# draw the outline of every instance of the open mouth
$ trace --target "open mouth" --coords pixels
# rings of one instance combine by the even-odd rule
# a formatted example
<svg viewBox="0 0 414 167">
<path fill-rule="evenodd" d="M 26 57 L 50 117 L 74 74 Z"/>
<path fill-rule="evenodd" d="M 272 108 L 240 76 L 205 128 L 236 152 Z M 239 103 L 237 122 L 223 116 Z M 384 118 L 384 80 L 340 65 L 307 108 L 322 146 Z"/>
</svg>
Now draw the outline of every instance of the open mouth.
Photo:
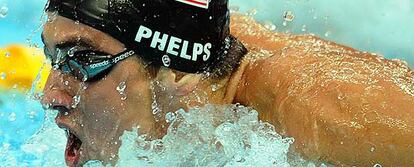
<svg viewBox="0 0 414 167">
<path fill-rule="evenodd" d="M 71 166 L 75 166 L 78 164 L 80 156 L 80 150 L 82 143 L 82 141 L 74 134 L 69 130 L 66 130 L 67 136 L 68 138 L 66 147 L 65 152 L 65 160 L 68 166 L 73 167 Z"/>
</svg>

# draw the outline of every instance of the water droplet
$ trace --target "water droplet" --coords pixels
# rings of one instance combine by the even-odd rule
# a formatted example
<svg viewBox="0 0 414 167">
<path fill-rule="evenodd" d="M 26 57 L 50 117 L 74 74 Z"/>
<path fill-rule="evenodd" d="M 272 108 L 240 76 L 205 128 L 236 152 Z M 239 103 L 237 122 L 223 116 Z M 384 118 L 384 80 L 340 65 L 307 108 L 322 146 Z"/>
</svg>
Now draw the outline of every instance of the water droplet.
<svg viewBox="0 0 414 167">
<path fill-rule="evenodd" d="M 236 12 L 240 11 L 240 7 L 239 6 L 231 5 L 229 7 L 230 12 Z"/>
<path fill-rule="evenodd" d="M 58 70 L 59 69 L 59 65 L 55 64 L 54 66 L 53 64 L 53 70 Z"/>
<path fill-rule="evenodd" d="M 234 158 L 235 161 L 236 159 L 236 162 L 243 163 L 241 162 L 245 162 L 245 160 L 242 156 L 238 155 L 235 155 Z"/>
<path fill-rule="evenodd" d="M 127 86 L 126 83 L 127 82 L 122 82 L 117 86 L 116 90 L 118 91 L 121 96 L 121 100 L 126 100 L 127 98 L 126 93 L 125 95 L 125 90 Z"/>
<path fill-rule="evenodd" d="M 162 58 L 162 61 L 165 67 L 169 67 L 171 63 L 171 60 L 168 55 L 164 55 Z"/>
<path fill-rule="evenodd" d="M 285 11 L 283 15 L 283 19 L 288 22 L 292 22 L 293 21 L 295 17 L 292 11 Z"/>
<path fill-rule="evenodd" d="M 248 11 L 247 11 L 246 15 L 247 13 L 247 16 L 253 16 L 257 14 L 257 10 L 256 9 L 252 9 Z"/>
<path fill-rule="evenodd" d="M 6 58 L 8 58 L 12 55 L 11 54 L 10 52 L 6 52 L 5 55 Z"/>
<path fill-rule="evenodd" d="M 160 112 L 160 110 L 156 101 L 153 101 L 151 106 L 153 115 L 158 115 Z"/>
<path fill-rule="evenodd" d="M 75 53 L 77 50 L 77 48 L 75 47 L 71 47 L 73 48 L 69 49 L 67 53 L 69 57 L 73 57 Z"/>
<path fill-rule="evenodd" d="M 329 37 L 331 35 L 331 31 L 327 31 L 324 35 L 325 37 Z"/>
<path fill-rule="evenodd" d="M 77 95 L 73 97 L 73 101 L 71 106 L 74 110 L 75 107 L 76 109 L 79 104 L 81 99 L 81 96 L 79 95 Z"/>
<path fill-rule="evenodd" d="M 276 25 L 275 25 L 271 22 L 265 22 L 264 27 L 272 31 L 276 30 Z"/>
<path fill-rule="evenodd" d="M 0 18 L 5 18 L 7 16 L 8 12 L 8 7 L 4 6 L 0 8 Z"/>
<path fill-rule="evenodd" d="M 42 107 L 46 109 L 50 109 L 51 105 L 50 103 L 44 103 L 46 104 L 42 104 Z"/>
<path fill-rule="evenodd" d="M 127 99 L 127 96 L 124 94 L 121 95 L 121 100 L 123 101 Z"/>
<path fill-rule="evenodd" d="M 285 21 L 281 24 L 284 26 L 287 26 L 287 21 Z"/>
<path fill-rule="evenodd" d="M 16 120 L 16 113 L 12 112 L 9 116 L 8 119 L 10 119 L 8 120 L 12 122 Z"/>
<path fill-rule="evenodd" d="M 380 164 L 377 164 L 373 165 L 373 167 L 382 167 L 382 165 Z"/>
<path fill-rule="evenodd" d="M 116 90 L 120 93 L 123 93 L 125 91 L 126 87 L 126 82 L 122 82 L 117 86 Z"/>
<path fill-rule="evenodd" d="M 35 111 L 30 111 L 27 113 L 30 119 L 34 119 L 37 115 Z"/>
<path fill-rule="evenodd" d="M 67 86 L 69 85 L 69 81 L 64 81 L 64 85 Z"/>
<path fill-rule="evenodd" d="M 6 79 L 6 73 L 5 72 L 1 72 L 0 75 L 0 79 L 2 80 Z"/>
<path fill-rule="evenodd" d="M 214 92 L 215 92 L 221 87 L 217 84 L 213 84 L 214 85 L 211 85 L 213 93 Z"/>
<path fill-rule="evenodd" d="M 117 87 L 116 89 L 119 93 L 121 96 L 121 100 L 126 100 L 127 98 L 125 91 L 126 87 L 127 87 L 126 82 L 121 82 Z"/>
<path fill-rule="evenodd" d="M 169 112 L 165 115 L 165 119 L 167 123 L 173 122 L 175 119 L 176 118 L 175 113 Z"/>
<path fill-rule="evenodd" d="M 307 30 L 307 26 L 305 25 L 303 25 L 301 30 L 302 32 L 306 32 Z"/>
<path fill-rule="evenodd" d="M 88 80 L 88 76 L 86 75 L 84 75 L 82 79 L 83 82 L 86 82 Z"/>
</svg>

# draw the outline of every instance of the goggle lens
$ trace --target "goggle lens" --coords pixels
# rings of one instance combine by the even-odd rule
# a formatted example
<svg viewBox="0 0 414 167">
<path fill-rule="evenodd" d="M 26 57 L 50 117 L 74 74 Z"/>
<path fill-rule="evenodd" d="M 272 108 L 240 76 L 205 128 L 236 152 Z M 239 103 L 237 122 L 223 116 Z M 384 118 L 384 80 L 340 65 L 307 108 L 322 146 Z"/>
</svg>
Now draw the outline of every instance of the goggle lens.
<svg viewBox="0 0 414 167">
<path fill-rule="evenodd" d="M 63 72 L 67 74 L 71 74 L 79 80 L 84 81 L 88 81 L 94 79 L 98 79 L 94 77 L 101 76 L 103 77 L 104 72 L 108 72 L 110 68 L 111 68 L 117 63 L 135 54 L 134 50 L 127 50 L 118 54 L 114 56 L 92 51 L 81 51 L 78 53 L 74 53 L 74 55 L 70 57 L 68 55 L 57 55 L 61 57 L 58 63 L 52 54 L 45 48 L 45 53 L 48 58 L 52 61 L 52 65 L 56 66 Z M 58 52 L 60 54 L 63 52 Z"/>
</svg>

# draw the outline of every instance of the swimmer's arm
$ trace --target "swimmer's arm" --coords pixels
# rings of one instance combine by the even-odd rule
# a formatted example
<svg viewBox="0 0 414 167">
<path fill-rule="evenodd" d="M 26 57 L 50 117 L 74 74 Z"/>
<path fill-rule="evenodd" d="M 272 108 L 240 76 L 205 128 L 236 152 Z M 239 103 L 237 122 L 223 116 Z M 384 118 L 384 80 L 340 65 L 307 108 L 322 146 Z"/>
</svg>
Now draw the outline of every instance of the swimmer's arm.
<svg viewBox="0 0 414 167">
<path fill-rule="evenodd" d="M 260 25 L 243 17 L 234 19 L 237 25 L 233 25 L 233 33 L 247 45 L 252 54 L 273 54 L 274 56 L 256 62 L 251 66 L 260 66 L 261 70 L 252 71 L 246 76 L 246 80 L 255 80 L 248 88 L 245 96 L 239 100 L 244 101 L 259 110 L 261 119 L 272 122 L 279 131 L 295 138 L 294 148 L 308 157 L 336 164 L 370 166 L 379 163 L 385 166 L 402 166 L 413 165 L 414 161 L 411 156 L 414 152 L 414 87 L 413 82 L 414 72 L 402 63 L 386 60 L 372 54 L 359 52 L 349 48 L 311 36 L 289 36 L 273 33 L 260 29 Z M 258 32 L 250 34 L 246 29 L 239 31 L 234 27 L 257 28 Z"/>
</svg>

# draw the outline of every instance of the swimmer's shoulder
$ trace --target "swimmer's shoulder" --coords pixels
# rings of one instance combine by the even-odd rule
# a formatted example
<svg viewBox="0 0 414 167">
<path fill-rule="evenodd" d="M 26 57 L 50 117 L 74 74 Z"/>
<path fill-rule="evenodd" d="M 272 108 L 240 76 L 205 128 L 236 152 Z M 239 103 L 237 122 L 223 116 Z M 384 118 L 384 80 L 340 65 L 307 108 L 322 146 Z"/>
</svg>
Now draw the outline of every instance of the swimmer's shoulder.
<svg viewBox="0 0 414 167">
<path fill-rule="evenodd" d="M 230 26 L 231 34 L 243 43 L 250 53 L 246 55 L 246 58 L 251 60 L 272 59 L 277 59 L 282 58 L 287 59 L 284 61 L 291 61 L 288 59 L 299 59 L 304 64 L 303 60 L 312 61 L 325 61 L 327 57 L 333 58 L 337 56 L 342 56 L 350 55 L 350 57 L 361 57 L 371 59 L 375 57 L 370 56 L 351 48 L 337 43 L 322 39 L 312 34 L 295 35 L 286 33 L 282 33 L 270 30 L 263 25 L 259 23 L 251 17 L 242 14 L 234 13 L 231 16 L 231 24 Z"/>
</svg>

